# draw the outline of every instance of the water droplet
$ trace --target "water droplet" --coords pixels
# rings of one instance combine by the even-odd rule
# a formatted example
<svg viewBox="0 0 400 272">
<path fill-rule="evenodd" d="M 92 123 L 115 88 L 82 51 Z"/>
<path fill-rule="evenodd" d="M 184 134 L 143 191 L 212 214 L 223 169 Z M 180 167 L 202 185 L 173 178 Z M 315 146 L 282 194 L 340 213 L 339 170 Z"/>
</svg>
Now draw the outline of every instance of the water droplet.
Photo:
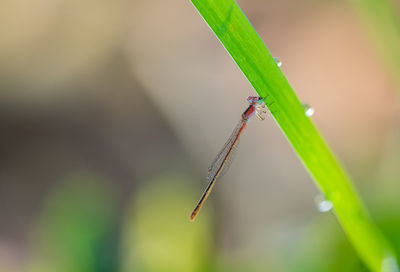
<svg viewBox="0 0 400 272">
<path fill-rule="evenodd" d="M 316 206 L 317 204 L 317 209 L 319 212 L 323 212 L 323 213 L 327 212 L 331 210 L 333 206 L 333 203 L 330 201 L 325 199 L 323 195 L 319 195 L 315 198 Z"/>
<path fill-rule="evenodd" d="M 382 263 L 382 272 L 399 272 L 399 270 L 397 262 L 395 257 L 391 256 L 384 258 L 383 262 Z"/>
<path fill-rule="evenodd" d="M 283 66 L 282 65 L 282 61 L 277 57 L 273 57 L 273 58 L 278 66 L 279 67 Z"/>
<path fill-rule="evenodd" d="M 308 117 L 311 117 L 314 113 L 315 112 L 314 108 L 313 108 L 308 104 L 304 103 L 302 104 L 305 111 L 305 115 Z"/>
<path fill-rule="evenodd" d="M 318 211 L 323 212 L 327 212 L 331 210 L 333 206 L 332 202 L 328 200 L 324 200 L 320 202 L 319 202 L 317 206 L 318 210 Z"/>
</svg>

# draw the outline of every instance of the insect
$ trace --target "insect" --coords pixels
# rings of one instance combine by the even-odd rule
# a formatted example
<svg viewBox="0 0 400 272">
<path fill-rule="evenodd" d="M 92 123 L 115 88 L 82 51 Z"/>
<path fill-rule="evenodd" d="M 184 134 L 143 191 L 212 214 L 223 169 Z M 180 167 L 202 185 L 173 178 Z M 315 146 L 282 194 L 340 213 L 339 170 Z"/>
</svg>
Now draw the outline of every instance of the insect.
<svg viewBox="0 0 400 272">
<path fill-rule="evenodd" d="M 221 150 L 217 155 L 209 167 L 207 175 L 208 185 L 202 195 L 200 199 L 190 216 L 190 221 L 194 221 L 200 209 L 211 192 L 216 180 L 220 177 L 224 175 L 228 169 L 232 161 L 232 155 L 236 149 L 241 135 L 246 127 L 247 123 L 254 114 L 261 120 L 264 120 L 267 111 L 265 105 L 262 98 L 258 97 L 251 96 L 246 100 L 250 103 L 246 110 L 242 113 L 241 118 L 239 122 L 233 131 L 231 135 Z"/>
</svg>

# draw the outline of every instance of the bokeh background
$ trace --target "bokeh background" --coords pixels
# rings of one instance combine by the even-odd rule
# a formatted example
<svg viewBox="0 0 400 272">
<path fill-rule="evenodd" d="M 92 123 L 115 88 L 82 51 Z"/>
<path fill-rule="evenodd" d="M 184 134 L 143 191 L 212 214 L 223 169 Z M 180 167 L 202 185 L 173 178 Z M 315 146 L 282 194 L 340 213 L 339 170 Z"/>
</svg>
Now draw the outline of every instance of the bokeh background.
<svg viewBox="0 0 400 272">
<path fill-rule="evenodd" d="M 240 148 L 229 171 L 218 183 L 212 195 L 194 223 L 189 222 L 188 215 L 205 187 L 205 171 L 234 128 L 246 106 L 246 97 L 256 94 L 189 1 L 135 0 L 1 0 L 0 7 L 0 271 L 10 272 L 175 271 L 368 271 L 357 256 L 331 212 L 319 213 L 316 207 L 319 191 L 272 118 L 251 121 L 241 140 Z M 400 200 L 399 196 L 400 132 L 400 104 L 398 76 L 378 32 L 371 31 L 371 23 L 356 3 L 346 1 L 284 0 L 240 0 L 239 4 L 273 54 L 283 61 L 282 69 L 300 98 L 315 109 L 313 119 L 328 142 L 350 173 L 375 222 L 380 226 L 396 250 L 400 252 Z M 399 4 L 393 1 L 395 14 L 399 14 Z"/>
</svg>

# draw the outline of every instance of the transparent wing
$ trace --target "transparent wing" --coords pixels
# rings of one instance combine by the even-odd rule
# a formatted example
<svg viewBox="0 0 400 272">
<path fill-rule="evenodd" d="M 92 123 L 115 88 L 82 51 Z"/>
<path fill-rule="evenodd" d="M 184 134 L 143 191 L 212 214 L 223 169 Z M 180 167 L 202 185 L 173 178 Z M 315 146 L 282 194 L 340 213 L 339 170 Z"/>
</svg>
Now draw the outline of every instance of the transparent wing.
<svg viewBox="0 0 400 272">
<path fill-rule="evenodd" d="M 230 154 L 227 158 L 224 164 L 224 165 L 221 166 L 222 168 L 219 173 L 218 178 L 220 178 L 226 174 L 230 167 L 236 155 L 236 153 L 238 149 L 240 141 L 240 139 L 238 139 L 234 145 L 233 144 L 232 149 Z"/>
<path fill-rule="evenodd" d="M 209 183 L 196 206 L 192 212 L 190 216 L 190 220 L 193 221 L 206 200 L 210 194 L 215 184 L 217 178 L 222 176 L 226 172 L 230 165 L 232 161 L 232 156 L 236 149 L 239 141 L 240 134 L 244 125 L 246 121 L 242 120 L 235 129 L 225 145 L 211 165 L 207 177 Z"/>
<path fill-rule="evenodd" d="M 232 162 L 232 157 L 237 149 L 238 144 L 239 140 L 239 135 L 243 126 L 245 125 L 246 121 L 243 119 L 241 119 L 233 131 L 231 135 L 223 147 L 217 155 L 209 167 L 208 172 L 206 177 L 208 181 L 212 181 L 219 172 L 219 177 L 226 173 L 227 169 L 228 169 Z M 225 169 L 221 169 L 222 166 Z"/>
</svg>

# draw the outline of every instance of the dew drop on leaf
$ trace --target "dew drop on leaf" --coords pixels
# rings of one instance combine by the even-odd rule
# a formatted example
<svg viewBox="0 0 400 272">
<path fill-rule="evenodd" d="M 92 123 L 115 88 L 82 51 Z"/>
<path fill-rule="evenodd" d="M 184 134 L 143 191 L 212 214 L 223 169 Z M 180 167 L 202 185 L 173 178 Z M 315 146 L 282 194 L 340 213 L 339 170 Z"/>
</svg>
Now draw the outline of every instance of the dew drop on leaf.
<svg viewBox="0 0 400 272">
<path fill-rule="evenodd" d="M 279 58 L 275 57 L 273 57 L 273 58 L 278 66 L 279 67 L 283 66 L 282 65 L 282 62 Z"/>
<path fill-rule="evenodd" d="M 305 114 L 307 117 L 311 117 L 314 113 L 315 112 L 314 108 L 313 108 L 308 104 L 304 103 L 302 104 L 305 112 Z"/>
<path fill-rule="evenodd" d="M 382 272 L 399 272 L 399 270 L 397 262 L 395 257 L 391 256 L 384 258 L 383 262 L 382 263 Z"/>
<path fill-rule="evenodd" d="M 331 210 L 333 206 L 333 203 L 325 198 L 323 195 L 318 195 L 315 199 L 316 204 L 317 208 L 318 211 L 323 213 L 327 212 Z"/>
</svg>

